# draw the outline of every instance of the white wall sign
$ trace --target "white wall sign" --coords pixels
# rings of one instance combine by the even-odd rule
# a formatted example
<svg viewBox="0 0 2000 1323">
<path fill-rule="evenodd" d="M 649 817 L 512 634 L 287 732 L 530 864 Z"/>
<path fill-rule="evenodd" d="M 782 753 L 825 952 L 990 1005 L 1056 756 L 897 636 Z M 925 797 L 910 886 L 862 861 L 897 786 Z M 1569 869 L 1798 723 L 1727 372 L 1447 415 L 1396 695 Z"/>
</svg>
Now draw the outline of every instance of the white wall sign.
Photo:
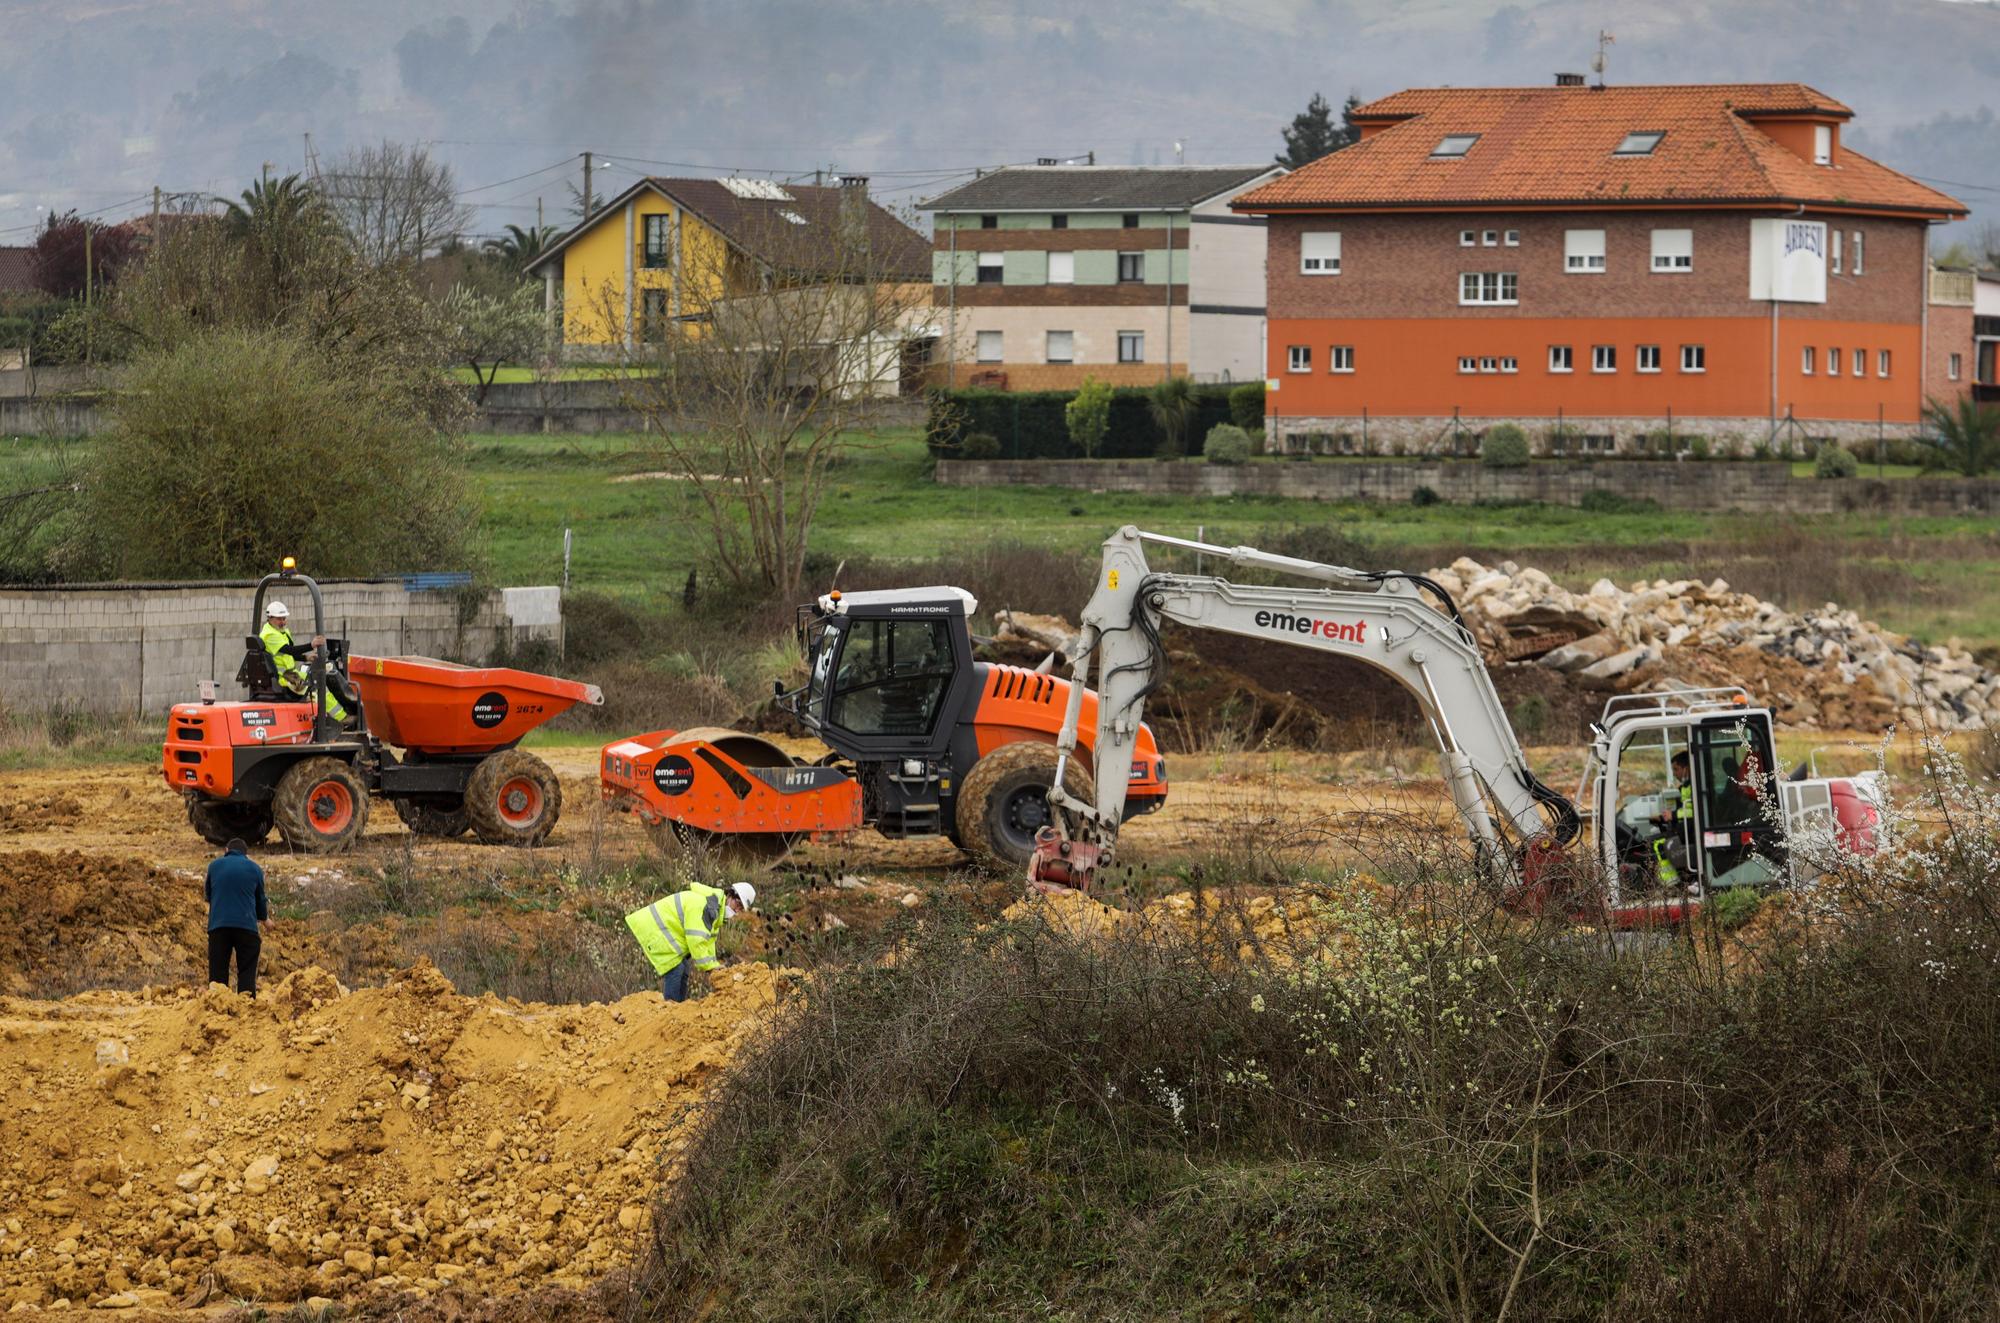
<svg viewBox="0 0 2000 1323">
<path fill-rule="evenodd" d="M 1750 299 L 1813 303 L 1826 303 L 1826 271 L 1827 227 L 1824 222 L 1787 218 L 1752 219 L 1751 223 Z"/>
</svg>

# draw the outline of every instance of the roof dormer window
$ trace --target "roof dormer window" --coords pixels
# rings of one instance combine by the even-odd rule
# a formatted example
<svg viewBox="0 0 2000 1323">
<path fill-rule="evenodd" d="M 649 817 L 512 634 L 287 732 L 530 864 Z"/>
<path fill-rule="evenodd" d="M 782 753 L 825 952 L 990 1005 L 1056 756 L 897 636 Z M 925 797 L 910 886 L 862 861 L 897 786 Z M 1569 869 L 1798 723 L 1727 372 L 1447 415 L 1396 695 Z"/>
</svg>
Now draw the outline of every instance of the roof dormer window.
<svg viewBox="0 0 2000 1323">
<path fill-rule="evenodd" d="M 1665 136 L 1664 131 L 1636 131 L 1627 134 L 1614 151 L 1614 156 L 1650 156 Z"/>
<path fill-rule="evenodd" d="M 1481 135 L 1475 134 L 1456 134 L 1443 137 L 1431 154 L 1432 159 L 1452 159 L 1464 157 Z"/>
</svg>

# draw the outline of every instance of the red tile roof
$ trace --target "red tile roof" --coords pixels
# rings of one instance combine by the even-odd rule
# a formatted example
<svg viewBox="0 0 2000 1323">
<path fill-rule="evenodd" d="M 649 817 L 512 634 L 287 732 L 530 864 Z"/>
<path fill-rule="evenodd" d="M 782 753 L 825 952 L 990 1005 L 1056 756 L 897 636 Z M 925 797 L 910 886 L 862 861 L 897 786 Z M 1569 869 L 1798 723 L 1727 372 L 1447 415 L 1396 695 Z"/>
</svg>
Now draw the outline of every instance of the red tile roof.
<svg viewBox="0 0 2000 1323">
<path fill-rule="evenodd" d="M 1804 84 L 1788 83 L 1680 86 L 1409 89 L 1358 108 L 1354 118 L 1388 125 L 1360 141 L 1234 199 L 1233 208 L 1244 211 L 1490 208 L 1499 205 L 1666 206 L 1805 203 L 1961 217 L 1967 208 L 1955 199 L 1841 146 L 1834 166 L 1815 166 L 1776 141 L 1758 126 L 1770 117 L 1844 121 L 1850 108 Z M 1666 136 L 1649 156 L 1616 156 L 1613 152 L 1627 133 L 1664 130 Z M 1446 134 L 1480 135 L 1464 157 L 1434 160 L 1431 153 Z"/>
</svg>

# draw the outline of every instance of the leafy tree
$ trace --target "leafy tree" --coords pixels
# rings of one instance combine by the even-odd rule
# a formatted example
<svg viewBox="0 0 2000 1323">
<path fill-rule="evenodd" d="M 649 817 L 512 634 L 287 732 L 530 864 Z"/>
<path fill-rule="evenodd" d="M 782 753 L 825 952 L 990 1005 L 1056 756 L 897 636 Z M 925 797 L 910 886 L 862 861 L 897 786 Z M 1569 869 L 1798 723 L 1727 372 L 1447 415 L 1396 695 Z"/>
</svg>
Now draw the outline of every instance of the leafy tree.
<svg viewBox="0 0 2000 1323">
<path fill-rule="evenodd" d="M 57 299 L 83 298 L 88 287 L 100 294 L 115 280 L 138 250 L 138 236 L 129 224 L 105 225 L 83 219 L 73 211 L 49 217 L 36 238 L 31 259 L 32 277 L 40 290 Z"/>
<path fill-rule="evenodd" d="M 1094 458 L 1108 431 L 1113 390 L 1109 385 L 1092 377 L 1086 377 L 1073 399 L 1065 405 L 1065 419 L 1071 440 L 1084 458 Z"/>
<path fill-rule="evenodd" d="M 476 380 L 475 406 L 482 404 L 500 368 L 509 362 L 520 363 L 530 360 L 548 332 L 539 294 L 530 284 L 518 283 L 498 293 L 485 293 L 465 284 L 456 285 L 444 301 L 443 313 L 453 332 L 452 354 L 470 367 Z"/>
<path fill-rule="evenodd" d="M 1503 422 L 1495 425 L 1487 431 L 1482 439 L 1480 456 L 1484 467 L 1503 469 L 1528 467 L 1531 456 L 1529 438 L 1518 425 Z"/>
<path fill-rule="evenodd" d="M 1980 476 L 2000 465 L 2000 409 L 1984 406 L 1968 396 L 1947 404 L 1932 398 L 1924 407 L 1925 433 L 1918 439 L 1932 449 L 1932 458 L 1937 465 L 1970 477 Z"/>
<path fill-rule="evenodd" d="M 1197 409 L 1192 380 L 1184 375 L 1165 379 L 1150 389 L 1148 397 L 1149 412 L 1161 431 L 1161 440 L 1155 454 L 1162 459 L 1178 458 L 1186 453 L 1187 437 Z"/>
<path fill-rule="evenodd" d="M 1343 105 L 1341 123 L 1335 123 L 1330 105 L 1317 91 L 1311 98 L 1305 111 L 1294 118 L 1290 126 L 1281 131 L 1286 150 L 1275 158 L 1277 163 L 1291 169 L 1296 169 L 1354 142 L 1358 136 L 1351 116 L 1361 103 L 1357 95 L 1350 93 Z"/>
<path fill-rule="evenodd" d="M 1246 430 L 1232 423 L 1219 423 L 1210 430 L 1204 442 L 1203 453 L 1207 463 L 1220 466 L 1238 466 L 1244 464 L 1253 452 L 1252 440 Z"/>
<path fill-rule="evenodd" d="M 504 235 L 486 240 L 482 247 L 485 253 L 513 270 L 517 275 L 544 253 L 556 233 L 555 227 L 546 225 L 523 227 L 507 223 Z"/>
</svg>

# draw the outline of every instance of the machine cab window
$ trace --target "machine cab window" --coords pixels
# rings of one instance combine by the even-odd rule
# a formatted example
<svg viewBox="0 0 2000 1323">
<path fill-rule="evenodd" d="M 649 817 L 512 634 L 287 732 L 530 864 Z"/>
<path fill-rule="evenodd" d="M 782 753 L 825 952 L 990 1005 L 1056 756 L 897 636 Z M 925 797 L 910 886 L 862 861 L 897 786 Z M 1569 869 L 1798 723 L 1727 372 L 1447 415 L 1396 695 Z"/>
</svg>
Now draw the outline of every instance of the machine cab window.
<svg viewBox="0 0 2000 1323">
<path fill-rule="evenodd" d="M 1772 756 L 1767 726 L 1728 718 L 1637 732 L 1621 749 L 1617 768 L 1619 798 L 1616 827 L 1621 860 L 1638 876 L 1649 875 L 1657 887 L 1710 889 L 1766 879 L 1769 871 L 1764 861 L 1776 853 L 1775 819 L 1763 808 Z"/>
<path fill-rule="evenodd" d="M 908 735 L 929 733 L 954 675 L 954 658 L 947 620 L 935 619 L 856 619 L 849 621 L 833 670 L 827 717 L 832 724 L 860 735 Z M 821 655 L 831 660 L 832 648 Z"/>
</svg>

